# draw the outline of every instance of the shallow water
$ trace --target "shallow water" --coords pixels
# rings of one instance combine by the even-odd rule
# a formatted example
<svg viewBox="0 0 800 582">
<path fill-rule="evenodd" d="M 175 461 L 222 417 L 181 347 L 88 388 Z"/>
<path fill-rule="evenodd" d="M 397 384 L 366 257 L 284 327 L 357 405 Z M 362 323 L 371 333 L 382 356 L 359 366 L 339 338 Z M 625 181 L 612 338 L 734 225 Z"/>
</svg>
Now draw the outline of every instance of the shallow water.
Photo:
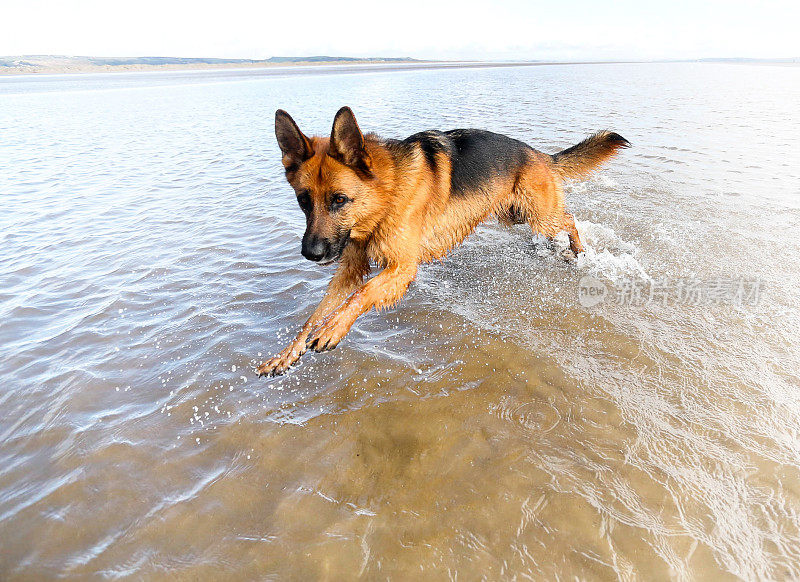
<svg viewBox="0 0 800 582">
<path fill-rule="evenodd" d="M 783 579 L 800 577 L 800 159 L 800 68 L 701 64 L 619 64 L 447 70 L 251 73 L 164 73 L 0 79 L 0 578 L 273 579 L 479 579 Z M 551 246 L 525 229 L 486 224 L 444 262 L 426 266 L 397 310 L 364 316 L 334 353 L 308 356 L 285 377 L 258 380 L 252 368 L 285 344 L 320 298 L 332 268 L 316 267 L 298 253 L 304 220 L 282 175 L 272 128 L 275 108 L 288 109 L 307 133 L 327 134 L 336 109 L 351 104 L 364 130 L 398 138 L 425 128 L 479 127 L 507 133 L 551 154 L 599 128 L 615 129 L 635 144 L 591 180 L 568 187 L 568 203 L 588 251 L 576 265 L 562 260 L 563 239 Z M 759 285 L 741 301 L 651 297 L 652 289 L 689 280 L 710 290 L 723 281 Z M 587 275 L 609 289 L 609 298 L 590 308 L 579 301 L 579 281 Z M 632 281 L 644 289 L 641 297 L 625 296 Z"/>
</svg>

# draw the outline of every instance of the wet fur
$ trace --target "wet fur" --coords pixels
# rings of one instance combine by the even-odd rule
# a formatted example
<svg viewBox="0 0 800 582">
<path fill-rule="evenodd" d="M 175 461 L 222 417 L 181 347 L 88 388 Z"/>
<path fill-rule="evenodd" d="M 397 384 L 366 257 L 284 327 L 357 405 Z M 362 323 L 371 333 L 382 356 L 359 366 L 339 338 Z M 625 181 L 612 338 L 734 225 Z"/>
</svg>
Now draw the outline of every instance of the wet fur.
<svg viewBox="0 0 800 582">
<path fill-rule="evenodd" d="M 289 116 L 280 109 L 276 114 L 276 136 L 282 151 L 286 177 L 301 199 L 307 196 L 305 246 L 308 241 L 324 241 L 326 252 L 340 261 L 323 301 L 285 351 L 258 367 L 261 374 L 281 374 L 309 348 L 322 351 L 335 347 L 361 313 L 397 304 L 416 275 L 418 264 L 443 257 L 462 241 L 482 222 L 494 215 L 504 224 L 528 223 L 534 233 L 552 237 L 565 229 L 575 255 L 583 250 L 572 216 L 564 211 L 563 180 L 582 177 L 630 143 L 614 132 L 601 132 L 555 155 L 544 154 L 519 141 L 497 133 L 474 129 L 420 132 L 403 140 L 383 139 L 371 133 L 363 136 L 349 107 L 337 112 L 330 137 L 306 137 Z M 365 283 L 372 262 L 384 270 Z M 346 194 L 349 201 L 342 207 L 335 207 L 336 195 Z"/>
</svg>

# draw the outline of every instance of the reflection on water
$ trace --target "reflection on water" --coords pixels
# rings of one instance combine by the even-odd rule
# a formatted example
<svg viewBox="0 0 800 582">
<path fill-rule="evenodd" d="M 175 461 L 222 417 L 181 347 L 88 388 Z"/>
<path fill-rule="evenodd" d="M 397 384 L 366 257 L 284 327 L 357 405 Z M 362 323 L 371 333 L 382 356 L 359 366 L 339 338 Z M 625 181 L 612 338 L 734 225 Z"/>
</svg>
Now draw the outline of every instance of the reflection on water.
<svg viewBox="0 0 800 582">
<path fill-rule="evenodd" d="M 253 578 L 515 578 L 777 579 L 800 577 L 800 348 L 798 200 L 800 68 L 657 63 L 289 76 L 164 74 L 50 78 L 47 82 L 0 78 L 0 346 L 0 578 L 10 579 L 110 577 Z M 288 109 L 308 133 L 327 133 L 333 114 L 343 104 L 351 104 L 364 128 L 397 138 L 425 128 L 480 127 L 508 133 L 551 153 L 604 126 L 618 131 L 635 145 L 592 180 L 569 187 L 568 202 L 589 252 L 577 266 L 522 227 L 483 226 L 444 262 L 425 266 L 398 310 L 363 317 L 336 352 L 308 356 L 285 377 L 258 380 L 252 366 L 281 347 L 318 302 L 330 273 L 299 256 L 303 218 L 281 174 L 272 128 L 274 109 Z M 756 278 L 764 290 L 757 304 L 604 301 L 589 310 L 578 302 L 578 281 L 588 274 L 613 288 L 632 276 L 644 280 Z"/>
</svg>

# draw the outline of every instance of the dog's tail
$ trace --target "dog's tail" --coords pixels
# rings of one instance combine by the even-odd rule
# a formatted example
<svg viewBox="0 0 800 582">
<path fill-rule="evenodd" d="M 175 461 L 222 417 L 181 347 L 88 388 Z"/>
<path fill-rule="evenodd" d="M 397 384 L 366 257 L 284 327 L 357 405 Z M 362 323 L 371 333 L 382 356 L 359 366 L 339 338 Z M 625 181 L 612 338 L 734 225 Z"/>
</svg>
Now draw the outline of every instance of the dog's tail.
<svg viewBox="0 0 800 582">
<path fill-rule="evenodd" d="M 579 143 L 552 156 L 553 161 L 558 172 L 565 178 L 580 178 L 586 176 L 604 162 L 615 155 L 619 149 L 630 147 L 630 143 L 624 138 L 616 133 L 608 131 L 600 131 Z"/>
</svg>

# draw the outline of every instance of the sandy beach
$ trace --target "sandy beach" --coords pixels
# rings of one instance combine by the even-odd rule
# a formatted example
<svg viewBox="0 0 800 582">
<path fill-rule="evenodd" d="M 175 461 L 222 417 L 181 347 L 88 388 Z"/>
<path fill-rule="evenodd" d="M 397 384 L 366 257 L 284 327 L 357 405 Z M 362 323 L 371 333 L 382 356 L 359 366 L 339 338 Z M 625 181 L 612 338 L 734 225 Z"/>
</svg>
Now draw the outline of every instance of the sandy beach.
<svg viewBox="0 0 800 582">
<path fill-rule="evenodd" d="M 218 62 L 211 60 L 189 59 L 197 62 L 153 64 L 142 62 L 127 64 L 95 64 L 90 60 L 99 60 L 81 57 L 53 57 L 43 58 L 21 57 L 0 57 L 0 76 L 30 75 L 121 73 L 163 71 L 261 70 L 266 69 L 286 69 L 300 67 L 378 67 L 382 70 L 406 70 L 468 68 L 496 68 L 516 66 L 576 65 L 585 64 L 609 64 L 611 61 L 581 61 L 569 62 L 545 61 L 432 61 L 409 59 L 359 59 L 313 60 L 290 60 L 277 62 L 273 61 L 237 60 Z"/>
</svg>

